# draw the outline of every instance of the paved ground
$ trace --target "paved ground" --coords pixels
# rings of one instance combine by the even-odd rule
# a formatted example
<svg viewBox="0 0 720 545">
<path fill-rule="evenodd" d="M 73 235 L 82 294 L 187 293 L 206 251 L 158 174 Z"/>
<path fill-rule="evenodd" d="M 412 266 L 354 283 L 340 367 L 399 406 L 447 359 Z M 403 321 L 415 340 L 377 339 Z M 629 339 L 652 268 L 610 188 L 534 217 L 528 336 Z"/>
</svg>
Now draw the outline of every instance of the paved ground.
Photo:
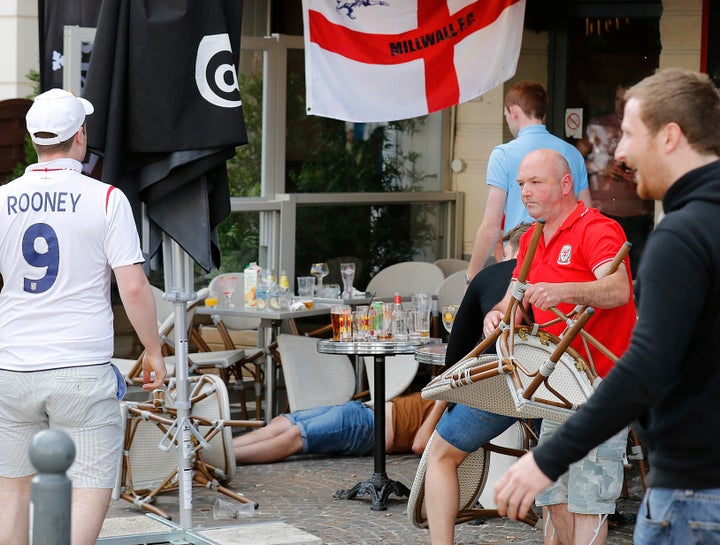
<svg viewBox="0 0 720 545">
<path fill-rule="evenodd" d="M 428 532 L 414 527 L 406 515 L 406 498 L 390 497 L 387 512 L 370 511 L 368 498 L 349 500 L 336 500 L 331 497 L 337 489 L 348 488 L 371 475 L 373 471 L 373 457 L 319 457 L 297 456 L 282 463 L 240 467 L 233 488 L 259 503 L 260 507 L 255 516 L 223 522 L 227 524 L 277 522 L 284 522 L 319 538 L 327 545 L 367 545 L 372 544 L 397 545 L 413 543 L 424 545 L 430 544 Z M 464 524 L 457 527 L 456 544 L 478 545 L 511 543 L 542 544 L 542 533 L 524 524 L 501 519 L 492 519 L 481 525 Z M 224 496 L 209 490 L 196 488 L 193 492 L 193 528 L 214 526 L 218 524 L 212 517 L 212 506 L 216 498 Z M 387 470 L 390 477 L 411 486 L 419 458 L 412 455 L 388 456 Z M 638 478 L 631 475 L 630 499 L 620 501 L 618 509 L 632 518 L 637 511 L 641 491 Z M 607 543 L 609 545 L 626 545 L 632 543 L 632 524 L 612 525 Z M 109 517 L 124 517 L 138 514 L 141 510 L 124 501 L 114 501 L 111 506 Z M 159 498 L 157 505 L 177 517 L 177 493 L 168 493 Z"/>
</svg>

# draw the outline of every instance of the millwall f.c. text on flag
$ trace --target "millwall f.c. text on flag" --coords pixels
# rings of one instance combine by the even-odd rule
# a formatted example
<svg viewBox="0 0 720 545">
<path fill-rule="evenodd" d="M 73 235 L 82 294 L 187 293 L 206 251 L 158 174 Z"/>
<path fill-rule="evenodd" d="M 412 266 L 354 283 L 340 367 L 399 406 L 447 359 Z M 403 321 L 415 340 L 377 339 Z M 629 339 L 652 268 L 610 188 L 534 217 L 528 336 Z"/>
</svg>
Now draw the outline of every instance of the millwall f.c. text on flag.
<svg viewBox="0 0 720 545">
<path fill-rule="evenodd" d="M 526 0 L 303 0 L 306 79 L 307 113 L 354 122 L 375 122 L 405 119 L 430 113 L 473 99 L 514 76 L 521 44 Z"/>
</svg>

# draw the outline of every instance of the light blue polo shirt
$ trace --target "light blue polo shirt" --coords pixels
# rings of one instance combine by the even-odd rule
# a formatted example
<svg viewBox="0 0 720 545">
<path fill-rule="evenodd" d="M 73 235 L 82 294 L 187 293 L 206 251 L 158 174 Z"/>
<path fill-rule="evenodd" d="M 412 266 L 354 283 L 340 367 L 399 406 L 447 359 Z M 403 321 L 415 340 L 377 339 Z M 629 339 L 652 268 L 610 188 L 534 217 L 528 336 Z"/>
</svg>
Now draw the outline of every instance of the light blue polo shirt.
<svg viewBox="0 0 720 545">
<path fill-rule="evenodd" d="M 547 148 L 560 152 L 567 160 L 570 166 L 572 175 L 575 195 L 588 187 L 587 171 L 583 157 L 576 148 L 563 140 L 551 134 L 544 125 L 537 124 L 522 128 L 515 139 L 507 143 L 496 146 L 490 154 L 487 171 L 486 183 L 504 190 L 507 194 L 504 211 L 505 216 L 504 233 L 522 222 L 532 222 L 533 220 L 522 203 L 520 188 L 517 182 L 517 175 L 521 161 L 530 151 Z"/>
</svg>

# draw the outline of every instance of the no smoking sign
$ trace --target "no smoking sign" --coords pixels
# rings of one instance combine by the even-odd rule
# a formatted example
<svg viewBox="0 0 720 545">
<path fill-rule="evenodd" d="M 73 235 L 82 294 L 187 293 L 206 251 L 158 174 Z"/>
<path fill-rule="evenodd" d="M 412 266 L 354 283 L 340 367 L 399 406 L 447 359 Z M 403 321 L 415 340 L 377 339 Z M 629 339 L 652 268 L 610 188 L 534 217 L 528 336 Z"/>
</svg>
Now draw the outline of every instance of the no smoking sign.
<svg viewBox="0 0 720 545">
<path fill-rule="evenodd" d="M 565 111 L 565 136 L 578 139 L 582 138 L 583 114 L 582 108 L 567 108 Z"/>
</svg>

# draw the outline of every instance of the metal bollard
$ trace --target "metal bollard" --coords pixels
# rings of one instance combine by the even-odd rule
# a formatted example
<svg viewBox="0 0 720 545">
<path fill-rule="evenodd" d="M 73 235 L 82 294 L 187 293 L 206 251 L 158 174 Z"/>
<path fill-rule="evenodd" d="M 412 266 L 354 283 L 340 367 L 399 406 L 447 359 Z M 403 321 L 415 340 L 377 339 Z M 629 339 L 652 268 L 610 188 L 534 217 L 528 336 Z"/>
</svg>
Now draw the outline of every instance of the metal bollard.
<svg viewBox="0 0 720 545">
<path fill-rule="evenodd" d="M 70 437 L 60 430 L 47 429 L 34 436 L 29 451 L 30 459 L 38 473 L 31 482 L 30 529 L 30 545 L 70 545 L 71 514 L 71 482 L 65 473 L 75 459 L 75 447 Z"/>
</svg>

